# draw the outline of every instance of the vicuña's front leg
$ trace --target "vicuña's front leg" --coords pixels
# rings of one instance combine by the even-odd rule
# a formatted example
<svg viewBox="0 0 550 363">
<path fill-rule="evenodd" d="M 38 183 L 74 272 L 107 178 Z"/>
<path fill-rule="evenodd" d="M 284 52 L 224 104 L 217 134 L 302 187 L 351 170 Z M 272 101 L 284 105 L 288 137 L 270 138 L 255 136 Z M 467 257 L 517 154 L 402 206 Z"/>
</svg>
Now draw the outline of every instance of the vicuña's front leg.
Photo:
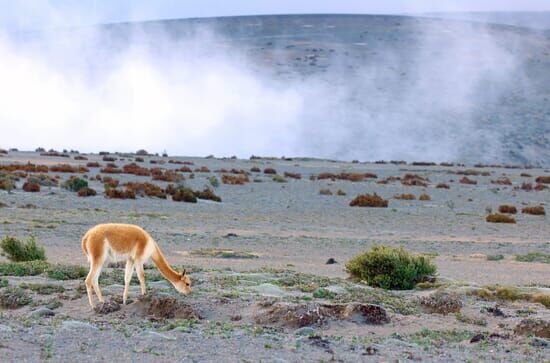
<svg viewBox="0 0 550 363">
<path fill-rule="evenodd" d="M 125 285 L 123 295 L 123 304 L 125 305 L 127 300 L 129 287 L 133 272 L 134 264 L 133 260 L 129 259 L 128 259 L 126 263 L 125 272 Z"/>
<path fill-rule="evenodd" d="M 144 273 L 143 263 L 137 262 L 136 262 L 135 266 L 138 277 L 140 284 L 142 296 L 143 295 L 147 294 L 146 293 L 145 274 Z"/>
</svg>

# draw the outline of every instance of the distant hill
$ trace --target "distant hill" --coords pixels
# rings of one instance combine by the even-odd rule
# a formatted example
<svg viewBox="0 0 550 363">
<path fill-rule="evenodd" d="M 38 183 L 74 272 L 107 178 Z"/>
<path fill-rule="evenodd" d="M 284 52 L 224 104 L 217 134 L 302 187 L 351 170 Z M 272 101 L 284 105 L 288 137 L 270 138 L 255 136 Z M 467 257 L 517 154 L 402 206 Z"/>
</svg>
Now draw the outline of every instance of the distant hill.
<svg viewBox="0 0 550 363">
<path fill-rule="evenodd" d="M 550 166 L 550 34 L 540 31 L 548 26 L 548 13 L 511 19 L 507 14 L 484 15 L 484 22 L 420 17 L 367 15 L 297 15 L 253 16 L 171 20 L 104 25 L 100 28 L 109 46 L 105 52 L 122 52 L 138 40 L 159 49 L 159 54 L 195 51 L 179 40 L 190 38 L 199 39 L 201 54 L 220 58 L 237 54 L 244 59 L 243 68 L 280 92 L 296 92 L 300 97 L 300 111 L 295 116 L 291 135 L 280 142 L 292 143 L 295 154 L 332 158 L 369 160 L 392 159 L 534 164 Z M 525 27 L 534 17 L 539 18 L 534 30 Z M 483 15 L 466 13 L 468 20 L 478 20 Z"/>
<path fill-rule="evenodd" d="M 545 11 L 541 12 L 474 12 L 452 13 L 426 13 L 425 16 L 446 19 L 451 19 L 471 21 L 476 21 L 488 23 L 508 25 L 535 29 L 550 30 L 550 11 Z"/>
</svg>

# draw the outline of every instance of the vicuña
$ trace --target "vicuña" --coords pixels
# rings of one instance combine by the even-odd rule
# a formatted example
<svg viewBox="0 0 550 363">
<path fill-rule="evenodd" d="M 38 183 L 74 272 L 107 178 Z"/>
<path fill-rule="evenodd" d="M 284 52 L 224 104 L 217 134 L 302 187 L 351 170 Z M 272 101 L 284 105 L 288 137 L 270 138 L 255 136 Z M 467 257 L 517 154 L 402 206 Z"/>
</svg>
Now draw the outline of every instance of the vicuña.
<svg viewBox="0 0 550 363">
<path fill-rule="evenodd" d="M 188 294 L 192 291 L 190 278 L 186 274 L 185 268 L 181 273 L 171 268 L 157 244 L 149 234 L 139 226 L 127 224 L 99 224 L 87 231 L 82 240 L 82 248 L 90 263 L 90 270 L 85 281 L 89 303 L 93 309 L 95 305 L 92 296 L 92 287 L 100 302 L 104 301 L 98 282 L 101 269 L 108 257 L 113 261 L 126 259 L 125 278 L 125 283 L 123 295 L 123 305 L 127 301 L 129 285 L 135 268 L 140 283 L 142 295 L 146 295 L 145 277 L 143 265 L 150 257 L 166 279 L 171 282 L 178 291 L 184 294 Z"/>
</svg>

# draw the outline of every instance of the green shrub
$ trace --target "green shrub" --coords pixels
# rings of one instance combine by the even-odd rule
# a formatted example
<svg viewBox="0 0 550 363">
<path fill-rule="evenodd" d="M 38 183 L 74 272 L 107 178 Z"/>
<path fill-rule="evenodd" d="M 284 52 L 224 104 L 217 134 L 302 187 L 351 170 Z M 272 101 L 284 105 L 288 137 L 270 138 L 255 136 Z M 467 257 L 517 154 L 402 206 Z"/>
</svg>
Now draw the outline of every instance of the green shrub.
<svg viewBox="0 0 550 363">
<path fill-rule="evenodd" d="M 88 272 L 87 268 L 77 265 L 64 265 L 56 264 L 58 265 L 53 265 L 48 268 L 47 273 L 48 277 L 53 279 L 60 280 L 73 280 L 82 278 L 87 276 Z"/>
<path fill-rule="evenodd" d="M 47 295 L 57 293 L 61 293 L 65 292 L 65 288 L 61 285 L 47 284 L 27 283 L 23 283 L 19 285 L 20 288 L 25 289 L 31 290 L 41 295 Z"/>
<path fill-rule="evenodd" d="M 313 296 L 314 298 L 325 299 L 333 299 L 336 295 L 335 293 L 327 289 L 323 288 L 319 288 L 313 292 Z"/>
<path fill-rule="evenodd" d="M 41 274 L 47 271 L 50 265 L 47 261 L 34 260 L 36 261 L 18 262 L 4 262 L 0 263 L 0 274 L 4 276 L 33 276 Z"/>
<path fill-rule="evenodd" d="M 402 248 L 398 249 L 384 246 L 375 246 L 370 250 L 353 258 L 346 263 L 346 271 L 354 278 L 364 281 L 369 285 L 379 287 L 386 289 L 413 289 L 416 283 L 421 282 L 428 276 L 436 273 L 436 268 L 426 256 L 421 255 L 417 256 L 413 255 Z"/>
<path fill-rule="evenodd" d="M 22 306 L 30 304 L 32 301 L 32 297 L 24 290 L 20 288 L 16 287 L 9 287 L 0 292 L 0 306 L 4 308 L 13 309 L 18 308 Z"/>
<path fill-rule="evenodd" d="M 497 261 L 502 260 L 504 259 L 504 255 L 500 254 L 495 254 L 497 255 L 487 255 L 486 258 L 489 261 Z"/>
<path fill-rule="evenodd" d="M 516 260 L 522 262 L 535 262 L 546 263 L 550 263 L 550 254 L 546 254 L 541 252 L 532 252 L 522 255 L 516 255 Z"/>
<path fill-rule="evenodd" d="M 80 191 L 80 189 L 87 187 L 88 187 L 88 183 L 86 180 L 76 177 L 71 177 L 63 183 L 62 187 L 71 191 L 76 192 Z"/>
<path fill-rule="evenodd" d="M 219 180 L 216 176 L 212 176 L 208 178 L 208 179 L 210 183 L 213 187 L 218 187 L 219 185 Z"/>
<path fill-rule="evenodd" d="M 41 260 L 45 261 L 46 259 L 45 251 L 43 247 L 39 247 L 36 243 L 35 239 L 32 235 L 25 244 L 20 240 L 14 237 L 7 236 L 0 242 L 0 246 L 3 252 L 3 255 L 12 261 L 17 262 L 28 261 Z"/>
</svg>

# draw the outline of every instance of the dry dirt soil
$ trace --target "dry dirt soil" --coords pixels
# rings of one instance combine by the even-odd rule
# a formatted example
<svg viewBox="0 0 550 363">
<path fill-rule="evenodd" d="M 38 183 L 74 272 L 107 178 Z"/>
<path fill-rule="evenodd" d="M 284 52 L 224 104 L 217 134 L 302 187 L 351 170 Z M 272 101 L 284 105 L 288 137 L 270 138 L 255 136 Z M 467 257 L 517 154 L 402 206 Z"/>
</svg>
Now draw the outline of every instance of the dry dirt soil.
<svg viewBox="0 0 550 363">
<path fill-rule="evenodd" d="M 169 183 L 131 174 L 106 174 L 99 170 L 107 164 L 99 154 L 84 155 L 89 160 L 75 160 L 76 153 L 65 157 L 44 156 L 33 152 L 10 152 L 0 157 L 0 166 L 30 163 L 50 166 L 66 163 L 76 166 L 97 160 L 102 166 L 82 173 L 44 173 L 59 178 L 58 186 L 44 186 L 36 193 L 21 190 L 26 177 L 21 173 L 13 191 L 0 190 L 0 238 L 10 235 L 26 240 L 31 234 L 45 249 L 49 264 L 32 273 L 13 268 L 3 256 L 0 265 L 0 351 L 3 361 L 192 361 L 254 362 L 423 360 L 428 361 L 550 361 L 550 229 L 547 215 L 522 214 L 521 209 L 527 206 L 549 206 L 550 190 L 522 190 L 522 183 L 535 183 L 535 177 L 549 175 L 549 170 L 502 167 L 475 167 L 378 163 L 348 163 L 325 160 L 265 158 L 249 160 L 206 158 L 143 156 L 142 168 L 178 169 L 185 166 L 194 170 L 204 166 L 210 171 L 178 172 L 184 178 L 178 183 L 199 191 L 209 186 L 223 201 L 201 200 L 189 203 L 138 195 L 134 200 L 106 199 L 103 185 L 95 175 L 110 176 L 124 182 L 152 182 L 165 189 Z M 121 306 L 123 267 L 112 265 L 103 270 L 100 285 L 109 302 L 96 311 L 89 309 L 83 282 L 88 267 L 79 242 L 86 229 L 103 222 L 131 223 L 140 225 L 152 234 L 172 265 L 187 267 L 195 288 L 190 296 L 180 296 L 152 264 L 147 271 L 148 296 L 141 298 L 138 283 L 133 279 L 129 305 Z M 411 252 L 429 255 L 439 270 L 435 280 L 408 291 L 387 291 L 350 280 L 344 268 L 347 260 L 377 244 L 405 248 Z M 98 195 L 85 198 L 59 186 L 72 175 L 86 176 Z M 485 217 L 504 203 L 517 207 L 516 224 L 487 223 Z M 375 193 L 390 201 L 387 208 L 349 207 L 350 200 L 362 193 Z M 323 173 L 374 173 L 377 177 L 356 181 L 316 178 Z M 404 186 L 400 180 L 378 183 L 389 177 L 402 177 L 413 173 L 425 179 L 426 186 Z M 249 183 L 232 185 L 222 183 L 222 175 L 233 175 L 231 169 L 247 171 Z M 110 154 L 118 168 L 135 161 L 135 154 Z M 477 184 L 459 183 L 466 169 L 470 176 Z M 401 193 L 415 194 L 415 200 L 394 199 Z M 300 173 L 301 179 L 283 177 L 284 173 Z M 279 178 L 263 172 L 265 168 L 274 168 Z M 421 193 L 429 194 L 430 200 L 417 200 Z M 449 189 L 437 188 L 438 183 L 448 183 Z M 508 177 L 509 185 L 494 183 Z M 330 189 L 332 195 L 321 194 L 320 189 Z M 0 178 L 7 178 L 7 170 L 0 171 Z M 212 176 L 220 185 L 212 186 Z M 331 257 L 336 263 L 326 264 Z"/>
</svg>

